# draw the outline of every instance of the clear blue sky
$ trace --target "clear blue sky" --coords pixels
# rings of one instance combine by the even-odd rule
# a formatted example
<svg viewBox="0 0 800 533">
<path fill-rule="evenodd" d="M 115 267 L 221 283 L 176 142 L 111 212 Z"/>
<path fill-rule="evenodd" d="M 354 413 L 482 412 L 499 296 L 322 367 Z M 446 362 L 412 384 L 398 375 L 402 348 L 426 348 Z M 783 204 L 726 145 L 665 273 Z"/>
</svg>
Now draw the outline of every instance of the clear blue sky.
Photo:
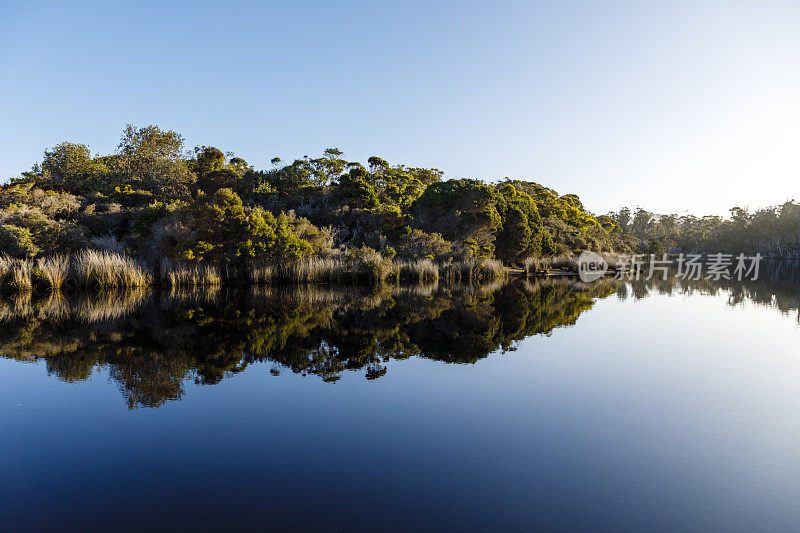
<svg viewBox="0 0 800 533">
<path fill-rule="evenodd" d="M 126 123 L 154 124 L 183 133 L 189 146 L 211 144 L 236 153 L 262 169 L 274 155 L 287 160 L 337 145 L 351 161 L 378 154 L 391 162 L 441 168 L 449 176 L 494 179 L 506 176 L 533 179 L 564 193 L 577 193 L 594 213 L 637 204 L 658 212 L 724 213 L 734 203 L 758 207 L 800 197 L 800 2 L 751 1 L 623 2 L 287 2 L 268 5 L 245 2 L 67 2 L 3 1 L 0 8 L 0 177 L 8 179 L 41 160 L 42 150 L 66 139 L 86 143 L 95 152 L 112 152 Z"/>
</svg>

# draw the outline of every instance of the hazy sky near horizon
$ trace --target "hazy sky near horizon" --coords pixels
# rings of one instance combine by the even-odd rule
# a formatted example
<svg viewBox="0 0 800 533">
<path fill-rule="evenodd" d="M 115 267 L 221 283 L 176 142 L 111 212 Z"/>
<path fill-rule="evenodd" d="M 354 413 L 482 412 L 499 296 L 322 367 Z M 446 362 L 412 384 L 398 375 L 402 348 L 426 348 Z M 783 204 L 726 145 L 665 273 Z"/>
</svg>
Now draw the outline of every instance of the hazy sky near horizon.
<svg viewBox="0 0 800 533">
<path fill-rule="evenodd" d="M 189 146 L 210 144 L 233 152 L 262 169 L 274 155 L 289 160 L 336 145 L 352 161 L 378 154 L 393 163 L 440 168 L 450 177 L 532 179 L 563 193 L 577 193 L 592 212 L 603 213 L 626 205 L 666 213 L 725 214 L 733 204 L 756 208 L 800 197 L 800 1 L 572 2 L 230 2 L 43 2 L 11 0 L 0 3 L 0 178 L 8 180 L 41 159 L 43 150 L 67 139 L 88 144 L 93 152 L 112 153 L 126 123 L 154 124 L 183 133 Z"/>
</svg>

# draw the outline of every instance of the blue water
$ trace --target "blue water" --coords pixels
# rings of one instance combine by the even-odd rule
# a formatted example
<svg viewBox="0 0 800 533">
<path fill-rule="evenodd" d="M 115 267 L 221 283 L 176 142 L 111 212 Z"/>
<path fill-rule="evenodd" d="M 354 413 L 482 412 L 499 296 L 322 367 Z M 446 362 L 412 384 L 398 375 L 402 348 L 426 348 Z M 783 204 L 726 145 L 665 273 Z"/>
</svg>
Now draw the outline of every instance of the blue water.
<svg viewBox="0 0 800 533">
<path fill-rule="evenodd" d="M 732 306 L 725 290 L 712 294 L 651 294 L 642 298 L 600 297 L 575 323 L 517 341 L 513 351 L 495 350 L 472 364 L 453 364 L 423 357 L 387 360 L 385 376 L 367 381 L 362 370 L 345 370 L 335 384 L 285 368 L 275 377 L 270 361 L 253 363 L 209 386 L 185 378 L 182 396 L 155 407 L 129 408 L 108 364 L 96 365 L 89 379 L 66 382 L 48 370 L 45 358 L 0 359 L 0 523 L 3 530 L 231 529 L 452 530 L 598 530 L 783 531 L 800 529 L 800 331 L 796 312 L 748 301 Z"/>
</svg>

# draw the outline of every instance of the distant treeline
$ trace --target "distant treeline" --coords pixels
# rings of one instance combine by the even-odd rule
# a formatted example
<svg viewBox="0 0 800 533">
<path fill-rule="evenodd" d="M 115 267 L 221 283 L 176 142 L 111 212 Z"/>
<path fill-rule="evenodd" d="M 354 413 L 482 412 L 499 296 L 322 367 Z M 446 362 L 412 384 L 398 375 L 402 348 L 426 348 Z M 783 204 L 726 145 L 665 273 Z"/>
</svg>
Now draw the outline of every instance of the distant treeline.
<svg viewBox="0 0 800 533">
<path fill-rule="evenodd" d="M 423 264 L 426 260 L 438 266 L 492 260 L 511 266 L 524 264 L 526 259 L 571 254 L 580 251 L 652 252 L 674 248 L 761 250 L 783 255 L 798 254 L 798 206 L 792 204 L 751 214 L 735 209 L 733 219 L 677 217 L 657 217 L 641 209 L 632 215 L 628 210 L 597 216 L 586 210 L 576 194 L 560 194 L 534 182 L 507 178 L 492 184 L 470 179 L 444 179 L 440 170 L 392 164 L 374 155 L 365 164 L 347 161 L 341 151 L 330 147 L 319 157 L 305 157 L 286 164 L 276 157 L 271 160 L 271 168 L 258 170 L 242 158 L 209 145 L 186 150 L 181 134 L 151 126 L 140 128 L 128 125 L 114 154 L 93 156 L 87 146 L 66 141 L 44 152 L 43 161 L 0 189 L 0 255 L 25 260 L 66 254 L 75 257 L 89 250 L 129 257 L 153 270 L 166 263 L 186 269 L 212 265 L 224 272 L 256 272 L 255 264 L 274 274 L 302 261 L 323 265 Z"/>
<path fill-rule="evenodd" d="M 778 206 L 764 208 L 754 212 L 738 207 L 732 208 L 730 218 L 715 216 L 702 217 L 670 215 L 658 215 L 639 208 L 632 212 L 628 208 L 611 215 L 628 242 L 638 252 L 653 253 L 669 251 L 700 251 L 705 252 L 760 253 L 764 256 L 795 259 L 800 258 L 800 205 L 792 201 Z"/>
</svg>

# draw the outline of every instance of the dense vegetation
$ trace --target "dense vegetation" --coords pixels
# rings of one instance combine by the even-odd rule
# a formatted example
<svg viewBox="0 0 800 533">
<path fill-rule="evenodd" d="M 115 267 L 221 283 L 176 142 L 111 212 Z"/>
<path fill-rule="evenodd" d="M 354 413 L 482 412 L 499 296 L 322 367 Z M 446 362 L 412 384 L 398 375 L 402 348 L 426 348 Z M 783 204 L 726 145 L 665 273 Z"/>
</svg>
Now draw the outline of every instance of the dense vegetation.
<svg viewBox="0 0 800 533">
<path fill-rule="evenodd" d="M 508 265 L 521 265 L 526 258 L 564 254 L 586 249 L 611 251 L 625 246 L 617 224 L 610 216 L 593 217 L 574 194 L 563 195 L 533 182 L 506 179 L 494 184 L 468 179 L 444 180 L 441 170 L 392 165 L 379 157 L 370 157 L 366 165 L 345 160 L 340 150 L 331 147 L 318 158 L 305 157 L 286 164 L 274 157 L 271 169 L 259 170 L 241 158 L 211 146 L 199 146 L 187 152 L 181 135 L 152 126 L 140 128 L 127 126 L 114 155 L 92 155 L 87 146 L 66 141 L 44 152 L 43 161 L 1 188 L 0 197 L 0 253 L 19 259 L 78 254 L 87 250 L 125 255 L 150 268 L 197 269 L 198 265 L 216 265 L 224 277 L 268 277 L 304 261 L 307 269 L 362 268 L 379 278 L 391 270 L 381 264 L 406 265 L 427 262 L 437 266 L 496 260 Z"/>
<path fill-rule="evenodd" d="M 672 251 L 746 252 L 781 257 L 800 257 L 800 205 L 791 202 L 752 213 L 734 207 L 731 218 L 656 215 L 641 208 L 596 216 L 587 211 L 576 194 L 561 195 L 537 183 L 507 178 L 492 184 L 470 179 L 444 179 L 442 171 L 390 163 L 374 155 L 365 164 L 345 160 L 340 150 L 330 147 L 318 158 L 305 157 L 284 165 L 276 156 L 270 169 L 258 170 L 241 158 L 212 146 L 199 146 L 187 152 L 180 134 L 153 126 L 139 128 L 128 125 L 114 154 L 93 156 L 86 145 L 64 142 L 44 152 L 43 161 L 0 188 L 0 284 L 26 290 L 38 283 L 58 289 L 64 282 L 73 286 L 130 286 L 157 283 L 176 285 L 214 285 L 226 280 L 334 281 L 349 278 L 378 282 L 389 278 L 490 280 L 502 275 L 503 266 L 540 265 L 539 259 L 589 250 L 624 253 L 656 253 Z"/>
<path fill-rule="evenodd" d="M 730 218 L 715 216 L 702 217 L 654 214 L 638 207 L 633 213 L 629 208 L 609 215 L 616 223 L 629 247 L 640 253 L 656 253 L 674 251 L 689 252 L 693 251 L 761 254 L 767 257 L 800 259 L 800 205 L 792 201 L 778 206 L 765 208 L 752 212 L 739 207 L 732 208 Z"/>
</svg>

